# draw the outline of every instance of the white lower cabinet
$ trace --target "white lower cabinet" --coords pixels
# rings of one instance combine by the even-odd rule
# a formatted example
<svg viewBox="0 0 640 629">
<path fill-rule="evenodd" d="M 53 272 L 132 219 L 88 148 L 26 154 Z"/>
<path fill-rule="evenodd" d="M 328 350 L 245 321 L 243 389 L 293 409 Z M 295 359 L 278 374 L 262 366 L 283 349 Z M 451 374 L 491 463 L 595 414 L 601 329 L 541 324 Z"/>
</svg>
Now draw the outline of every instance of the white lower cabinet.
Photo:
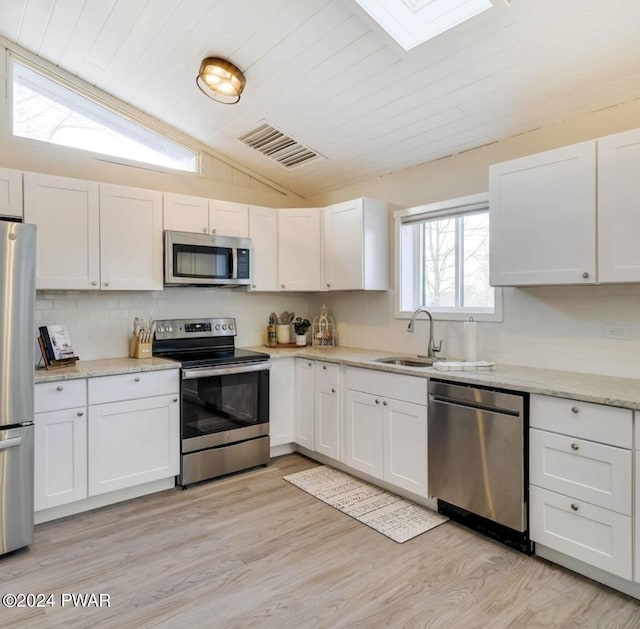
<svg viewBox="0 0 640 629">
<path fill-rule="evenodd" d="M 530 408 L 530 537 L 535 542 L 570 557 L 628 580 L 632 580 L 632 445 L 633 411 L 602 405 L 532 394 Z"/>
<path fill-rule="evenodd" d="M 344 462 L 355 469 L 421 496 L 427 496 L 427 412 L 426 399 L 427 383 L 426 379 L 370 371 L 371 377 L 359 369 L 348 369 L 347 374 L 347 383 L 345 415 L 345 451 Z M 399 400 L 388 396 L 399 390 L 414 401 Z M 377 391 L 385 391 L 386 397 L 370 390 L 362 391 L 369 386 Z"/>
<path fill-rule="evenodd" d="M 340 386 L 323 382 L 315 382 L 314 400 L 315 404 L 314 423 L 314 442 L 316 451 L 333 459 L 339 459 L 340 407 Z"/>
<path fill-rule="evenodd" d="M 310 450 L 314 450 L 315 437 L 314 418 L 315 411 L 314 394 L 315 385 L 314 366 L 314 361 L 303 359 L 295 359 L 295 406 L 294 437 L 297 444 Z"/>
<path fill-rule="evenodd" d="M 96 495 L 173 476 L 179 474 L 179 400 L 177 394 L 167 395 L 89 406 L 88 452 L 89 464 L 89 495 Z"/>
<path fill-rule="evenodd" d="M 632 522 L 630 517 L 560 494 L 534 486 L 530 486 L 530 535 L 533 540 L 557 551 L 628 580 L 632 579 Z"/>
<path fill-rule="evenodd" d="M 295 399 L 294 390 L 291 385 L 295 380 L 295 358 L 280 358 L 271 362 L 270 377 L 269 408 L 269 423 L 270 447 L 293 443 L 294 439 L 294 409 Z"/>
<path fill-rule="evenodd" d="M 35 414 L 34 449 L 34 510 L 39 511 L 87 498 L 87 428 L 86 405 L 63 410 Z"/>
<path fill-rule="evenodd" d="M 70 381 L 61 381 L 40 383 L 35 386 L 34 403 L 34 510 L 39 511 L 81 500 L 87 497 L 87 453 L 86 378 Z"/>
</svg>

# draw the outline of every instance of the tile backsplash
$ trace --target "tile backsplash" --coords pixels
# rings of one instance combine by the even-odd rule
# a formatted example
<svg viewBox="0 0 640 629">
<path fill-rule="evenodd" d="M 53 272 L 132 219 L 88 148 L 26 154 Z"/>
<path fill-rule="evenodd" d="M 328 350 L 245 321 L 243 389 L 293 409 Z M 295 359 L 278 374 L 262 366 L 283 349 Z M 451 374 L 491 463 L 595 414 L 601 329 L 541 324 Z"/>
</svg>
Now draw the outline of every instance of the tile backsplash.
<svg viewBox="0 0 640 629">
<path fill-rule="evenodd" d="M 309 309 L 309 298 L 306 294 L 270 293 L 249 293 L 243 289 L 209 288 L 181 288 L 168 288 L 163 291 L 131 292 L 38 291 L 36 298 L 36 331 L 40 325 L 61 324 L 67 327 L 77 355 L 84 360 L 126 356 L 134 317 L 155 318 L 236 317 L 238 335 L 235 342 L 239 346 L 250 346 L 264 343 L 265 330 L 270 312 L 294 311 L 298 315 L 308 318 L 314 314 Z M 40 359 L 39 350 L 36 350 L 36 361 Z"/>
</svg>

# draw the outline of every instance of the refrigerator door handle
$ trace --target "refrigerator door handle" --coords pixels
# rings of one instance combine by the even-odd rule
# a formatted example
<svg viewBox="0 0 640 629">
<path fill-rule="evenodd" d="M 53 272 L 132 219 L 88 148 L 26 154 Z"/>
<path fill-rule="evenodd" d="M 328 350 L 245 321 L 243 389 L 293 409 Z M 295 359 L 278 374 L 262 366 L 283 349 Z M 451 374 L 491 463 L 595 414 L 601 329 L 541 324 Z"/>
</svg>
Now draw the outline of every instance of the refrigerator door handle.
<svg viewBox="0 0 640 629">
<path fill-rule="evenodd" d="M 22 437 L 16 437 L 18 438 L 13 438 L 2 441 L 0 441 L 0 451 L 14 447 L 20 446 L 22 443 Z"/>
</svg>

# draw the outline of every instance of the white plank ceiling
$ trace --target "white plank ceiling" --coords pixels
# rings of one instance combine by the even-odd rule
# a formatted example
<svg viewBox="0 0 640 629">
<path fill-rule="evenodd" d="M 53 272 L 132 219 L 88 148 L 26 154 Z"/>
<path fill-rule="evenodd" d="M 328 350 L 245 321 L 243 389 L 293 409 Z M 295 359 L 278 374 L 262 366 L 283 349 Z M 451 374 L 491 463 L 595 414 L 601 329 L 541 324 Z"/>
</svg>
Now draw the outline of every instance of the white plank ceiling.
<svg viewBox="0 0 640 629">
<path fill-rule="evenodd" d="M 350 0 L 2 0 L 0 4 L 0 35 L 132 105 L 164 121 L 274 181 L 302 195 L 338 188 L 360 179 L 386 173 L 456 153 L 593 110 L 640 98 L 640 1 L 629 0 L 513 0 L 511 8 L 499 0 L 492 9 L 405 54 Z M 237 139 L 266 121 L 327 158 L 290 170 L 253 151 Z M 239 105 L 228 106 L 211 101 L 197 89 L 195 79 L 202 58 L 222 55 L 244 70 L 248 83 Z"/>
</svg>

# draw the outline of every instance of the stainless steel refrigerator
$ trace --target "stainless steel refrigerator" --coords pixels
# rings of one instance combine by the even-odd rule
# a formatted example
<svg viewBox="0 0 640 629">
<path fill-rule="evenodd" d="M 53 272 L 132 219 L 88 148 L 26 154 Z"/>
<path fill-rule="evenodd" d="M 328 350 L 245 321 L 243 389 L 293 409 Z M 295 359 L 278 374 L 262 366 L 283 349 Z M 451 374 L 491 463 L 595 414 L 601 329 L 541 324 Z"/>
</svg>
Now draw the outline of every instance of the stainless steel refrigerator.
<svg viewBox="0 0 640 629">
<path fill-rule="evenodd" d="M 28 545 L 33 542 L 34 516 L 33 499 L 34 483 L 34 354 L 35 334 L 34 328 L 36 227 L 32 225 L 0 221 L 0 555 Z"/>
</svg>

